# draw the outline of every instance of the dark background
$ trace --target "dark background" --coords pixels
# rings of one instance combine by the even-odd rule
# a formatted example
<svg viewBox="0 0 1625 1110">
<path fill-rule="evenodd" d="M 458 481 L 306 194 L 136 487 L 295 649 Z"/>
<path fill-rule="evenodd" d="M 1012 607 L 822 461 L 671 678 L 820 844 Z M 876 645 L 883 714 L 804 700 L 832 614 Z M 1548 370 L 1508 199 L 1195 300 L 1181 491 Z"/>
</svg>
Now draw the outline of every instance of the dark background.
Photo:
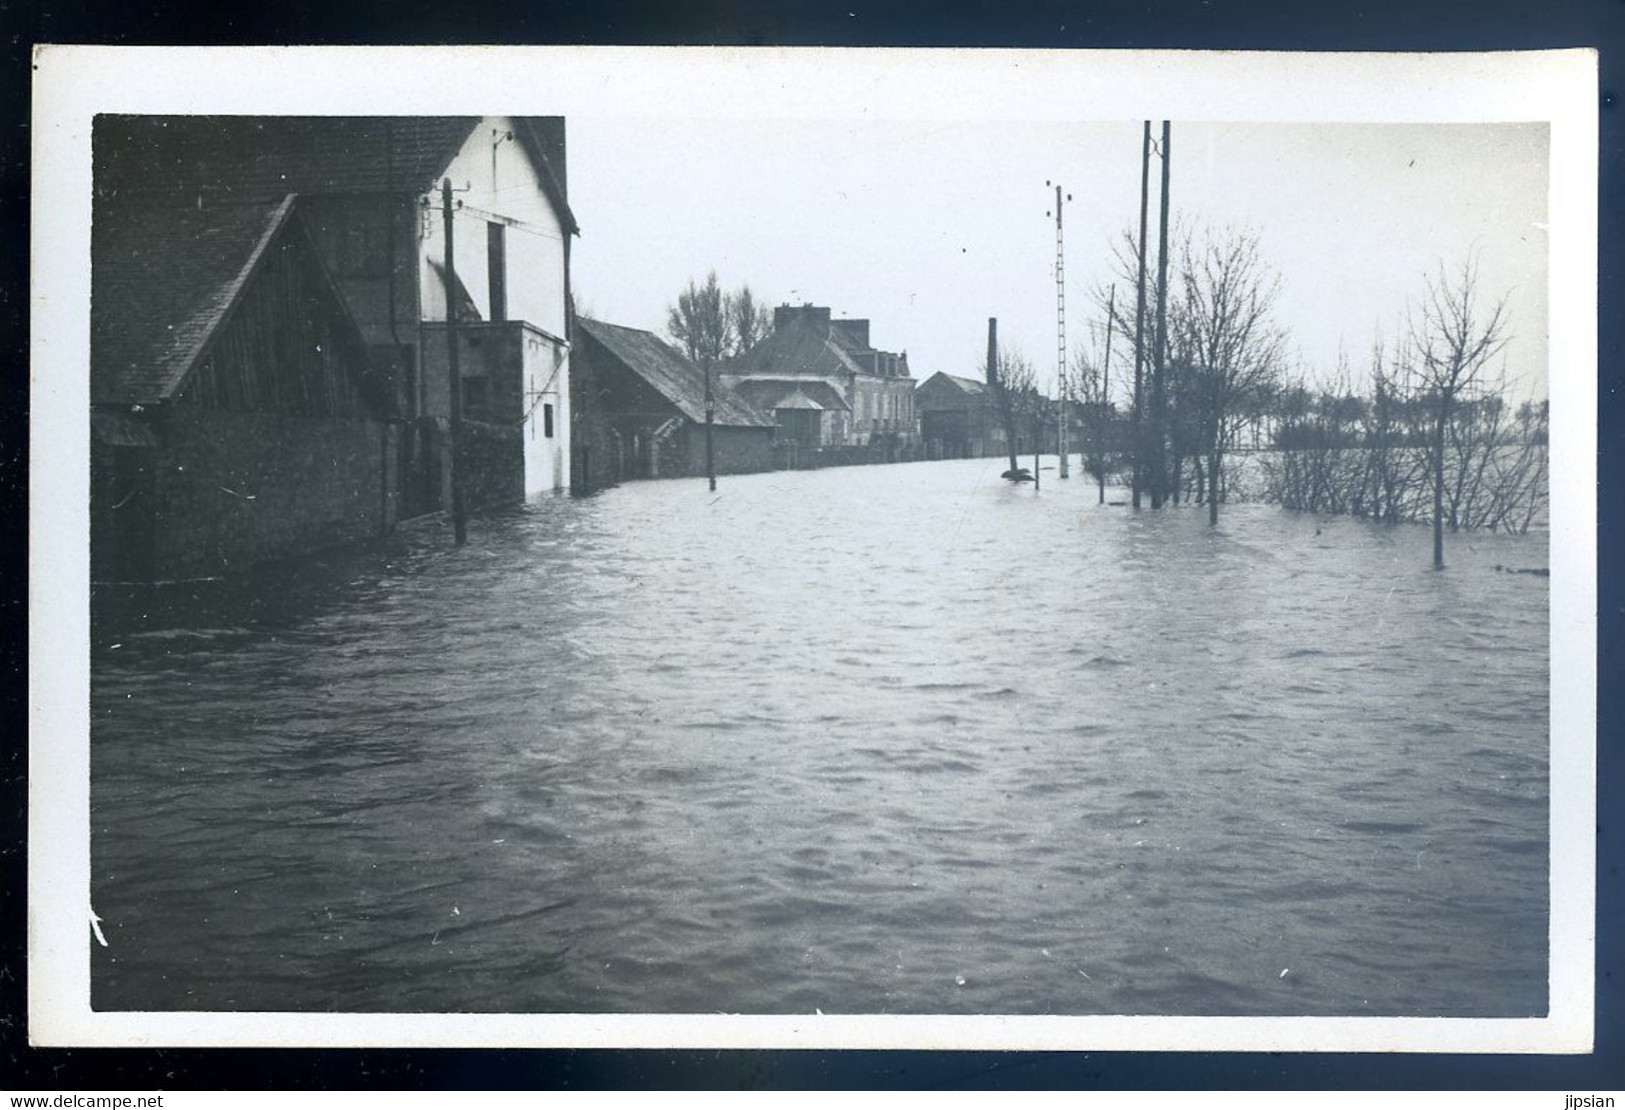
<svg viewBox="0 0 1625 1110">
<path fill-rule="evenodd" d="M 818 5 L 785 1 L 701 0 L 680 11 L 664 3 L 617 0 L 592 6 L 522 0 L 288 0 L 261 8 L 239 3 L 108 0 L 0 0 L 0 45 L 7 59 L 0 125 L 1 342 L 0 503 L 7 515 L 0 545 L 0 1006 L 0 1086 L 10 1090 L 314 1088 L 352 1089 L 743 1088 L 1548 1089 L 1581 1092 L 1625 1088 L 1625 1038 L 1621 1037 L 1619 829 L 1620 752 L 1615 744 L 1622 589 L 1608 571 L 1618 564 L 1621 498 L 1620 295 L 1622 220 L 1621 50 L 1625 50 L 1625 0 L 1486 0 L 1170 0 L 1109 4 L 972 0 L 880 5 L 860 0 Z M 26 791 L 28 102 L 31 46 L 41 42 L 127 45 L 447 43 L 599 44 L 1463 51 L 1598 47 L 1600 60 L 1599 596 L 1597 1050 L 1582 1057 L 1160 1053 L 965 1053 L 768 1051 L 34 1050 L 26 1042 Z"/>
</svg>

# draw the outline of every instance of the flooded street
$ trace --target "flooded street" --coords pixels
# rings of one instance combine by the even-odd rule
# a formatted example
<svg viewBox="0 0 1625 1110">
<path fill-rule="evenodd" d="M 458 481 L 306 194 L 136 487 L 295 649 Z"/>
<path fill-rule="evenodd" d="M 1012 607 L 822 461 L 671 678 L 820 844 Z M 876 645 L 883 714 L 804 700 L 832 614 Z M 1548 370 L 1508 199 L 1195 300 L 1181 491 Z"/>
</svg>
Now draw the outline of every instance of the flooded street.
<svg viewBox="0 0 1625 1110">
<path fill-rule="evenodd" d="M 698 480 L 641 483 L 475 519 L 460 551 L 438 523 L 405 532 L 380 550 L 333 559 L 269 593 L 139 628 L 113 621 L 97 628 L 92 669 L 92 897 L 109 945 L 91 948 L 96 1009 L 1261 1014 L 1528 1016 L 1547 1010 L 1547 581 L 1495 568 L 1547 566 L 1546 537 L 1447 536 L 1447 572 L 1431 573 L 1429 531 L 1230 505 L 1211 531 L 1204 510 L 1100 507 L 1087 479 L 1012 489 L 988 459 L 724 477 L 715 496 Z"/>
</svg>

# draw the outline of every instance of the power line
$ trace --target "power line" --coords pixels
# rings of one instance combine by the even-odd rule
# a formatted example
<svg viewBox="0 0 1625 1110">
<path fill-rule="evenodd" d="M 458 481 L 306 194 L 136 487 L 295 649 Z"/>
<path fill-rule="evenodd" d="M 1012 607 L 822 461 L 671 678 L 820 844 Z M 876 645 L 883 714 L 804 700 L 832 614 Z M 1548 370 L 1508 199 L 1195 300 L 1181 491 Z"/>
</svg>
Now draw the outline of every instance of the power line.
<svg viewBox="0 0 1625 1110">
<path fill-rule="evenodd" d="M 539 237 L 562 242 L 564 237 L 516 218 L 463 203 L 459 201 L 454 212 L 468 215 L 490 221 L 498 222 L 517 231 Z M 433 208 L 424 208 L 431 218 L 437 217 L 442 214 Z"/>
</svg>

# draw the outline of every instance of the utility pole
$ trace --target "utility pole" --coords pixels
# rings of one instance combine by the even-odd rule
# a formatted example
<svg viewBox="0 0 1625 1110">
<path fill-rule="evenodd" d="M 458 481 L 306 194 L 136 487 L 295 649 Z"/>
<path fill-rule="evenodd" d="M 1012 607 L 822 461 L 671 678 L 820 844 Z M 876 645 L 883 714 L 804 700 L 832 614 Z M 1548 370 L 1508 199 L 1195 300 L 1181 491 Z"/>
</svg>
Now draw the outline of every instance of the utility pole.
<svg viewBox="0 0 1625 1110">
<path fill-rule="evenodd" d="M 1067 400 L 1064 258 L 1062 216 L 1063 198 L 1061 184 L 1055 185 L 1056 257 L 1055 273 L 1057 293 L 1058 358 L 1057 365 L 1057 387 L 1059 478 L 1069 479 Z M 1068 193 L 1064 200 L 1072 199 Z"/>
<path fill-rule="evenodd" d="M 711 359 L 708 354 L 704 360 L 705 388 L 705 436 L 706 468 L 709 490 L 714 493 L 717 487 L 714 460 L 714 443 L 713 438 L 714 416 L 714 396 L 713 392 Z"/>
<path fill-rule="evenodd" d="M 1166 465 L 1166 404 L 1165 375 L 1167 287 L 1167 256 L 1169 217 L 1170 166 L 1170 121 L 1164 120 L 1162 124 L 1160 149 L 1161 165 L 1161 187 L 1156 331 L 1154 352 L 1153 415 L 1155 442 L 1153 473 L 1152 508 L 1160 508 L 1166 493 L 1167 482 Z"/>
<path fill-rule="evenodd" d="M 462 468 L 458 459 L 461 434 L 461 379 L 456 317 L 457 312 L 456 297 L 457 282 L 454 253 L 454 221 L 451 183 L 448 176 L 442 183 L 446 317 L 445 331 L 448 354 L 450 459 L 452 508 L 455 543 L 460 546 L 466 544 L 466 518 Z"/>
<path fill-rule="evenodd" d="M 1138 266 L 1135 335 L 1135 371 L 1132 416 L 1132 507 L 1137 509 L 1141 508 L 1141 491 L 1144 477 L 1143 470 L 1144 442 L 1142 415 L 1144 396 L 1144 345 L 1145 297 L 1149 183 L 1150 123 L 1149 119 L 1143 123 L 1142 151 L 1142 174 L 1140 220 L 1138 246 Z"/>
<path fill-rule="evenodd" d="M 998 366 L 997 318 L 988 318 L 987 377 L 993 402 L 999 409 L 998 415 L 1004 424 L 1003 417 L 1010 412 L 1009 399 L 1004 392 L 1004 384 L 999 377 Z M 1019 468 L 1018 464 L 1012 419 L 1005 425 L 1010 475 L 1014 475 Z"/>
</svg>

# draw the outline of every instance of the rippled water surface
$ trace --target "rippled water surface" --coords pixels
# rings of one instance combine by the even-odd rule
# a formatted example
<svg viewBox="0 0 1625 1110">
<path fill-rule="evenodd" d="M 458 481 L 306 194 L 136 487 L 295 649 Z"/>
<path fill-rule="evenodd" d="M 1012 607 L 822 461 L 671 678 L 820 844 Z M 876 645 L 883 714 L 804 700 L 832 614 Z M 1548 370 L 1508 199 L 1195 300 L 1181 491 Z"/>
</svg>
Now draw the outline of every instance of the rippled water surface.
<svg viewBox="0 0 1625 1110">
<path fill-rule="evenodd" d="M 132 624 L 130 613 L 99 619 L 93 657 L 92 896 L 109 944 L 93 948 L 93 1004 L 99 1009 L 1534 1015 L 1546 1012 L 1547 582 L 1495 566 L 1546 566 L 1545 537 L 1448 537 L 1446 573 L 1429 572 L 1429 533 L 1234 505 L 1211 531 L 1201 510 L 1100 507 L 1085 481 L 1009 488 L 997 459 L 729 477 L 714 496 L 698 481 L 643 483 L 476 519 L 461 551 L 436 524 L 231 598 Z"/>
</svg>

